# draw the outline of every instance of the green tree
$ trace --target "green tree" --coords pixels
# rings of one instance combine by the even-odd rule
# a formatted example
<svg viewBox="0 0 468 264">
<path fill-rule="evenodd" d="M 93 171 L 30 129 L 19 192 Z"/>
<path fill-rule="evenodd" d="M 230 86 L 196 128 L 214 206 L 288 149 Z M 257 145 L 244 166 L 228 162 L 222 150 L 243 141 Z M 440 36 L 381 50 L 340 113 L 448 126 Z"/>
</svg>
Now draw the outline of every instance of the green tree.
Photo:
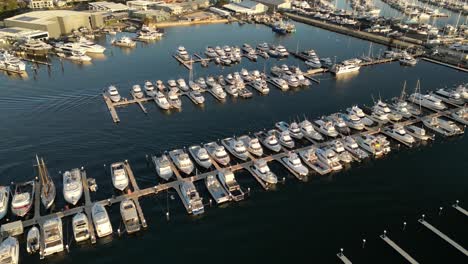
<svg viewBox="0 0 468 264">
<path fill-rule="evenodd" d="M 1 0 L 0 5 L 0 11 L 4 12 L 5 11 L 9 11 L 14 10 L 18 8 L 18 5 L 17 0 Z"/>
</svg>

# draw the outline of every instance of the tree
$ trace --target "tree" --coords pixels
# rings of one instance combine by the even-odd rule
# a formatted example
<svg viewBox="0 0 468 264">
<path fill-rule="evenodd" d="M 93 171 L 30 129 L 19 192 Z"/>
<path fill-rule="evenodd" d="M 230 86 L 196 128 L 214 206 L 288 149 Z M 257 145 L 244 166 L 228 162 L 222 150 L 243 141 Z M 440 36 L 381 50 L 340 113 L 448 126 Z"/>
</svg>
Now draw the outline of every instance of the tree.
<svg viewBox="0 0 468 264">
<path fill-rule="evenodd" d="M 17 0 L 2 0 L 0 4 L 1 5 L 0 8 L 1 8 L 0 10 L 1 12 L 14 10 L 18 8 L 18 5 Z"/>
</svg>

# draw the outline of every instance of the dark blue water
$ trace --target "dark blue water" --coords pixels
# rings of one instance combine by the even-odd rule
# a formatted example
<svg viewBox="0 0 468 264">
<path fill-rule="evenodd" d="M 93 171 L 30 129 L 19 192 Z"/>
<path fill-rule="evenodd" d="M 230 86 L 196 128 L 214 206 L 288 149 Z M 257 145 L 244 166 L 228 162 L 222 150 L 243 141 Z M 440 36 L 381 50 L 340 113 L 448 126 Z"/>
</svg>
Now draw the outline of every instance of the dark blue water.
<svg viewBox="0 0 468 264">
<path fill-rule="evenodd" d="M 466 74 L 422 61 L 414 68 L 402 67 L 397 63 L 362 68 L 359 74 L 345 79 L 336 79 L 327 74 L 319 76 L 321 84 L 284 93 L 272 87 L 269 96 L 254 95 L 251 100 L 229 99 L 223 104 L 208 96 L 204 108 L 197 107 L 184 97 L 182 112 L 163 113 L 152 103 L 145 104 L 149 113 L 145 116 L 136 105 L 117 109 L 122 123 L 114 124 L 100 95 L 101 90 L 114 83 L 126 97 L 131 85 L 149 80 L 189 77 L 189 73 L 170 56 L 178 45 L 183 45 L 191 52 L 202 52 L 207 45 L 241 45 L 245 42 L 253 44 L 266 41 L 285 45 L 290 49 L 314 48 L 320 56 L 341 60 L 368 53 L 369 43 L 297 23 L 298 33 L 285 37 L 278 37 L 262 25 L 222 25 L 170 28 L 161 41 L 128 51 L 109 46 L 104 57 L 96 59 L 92 65 L 79 65 L 54 59 L 51 69 L 41 66 L 36 74 L 30 71 L 26 80 L 0 74 L 0 173 L 3 184 L 31 179 L 35 174 L 32 166 L 35 153 L 44 157 L 61 194 L 61 172 L 76 167 L 85 166 L 89 177 L 97 178 L 99 189 L 92 199 L 103 199 L 115 194 L 105 164 L 128 159 L 141 187 L 149 187 L 158 183 L 154 170 L 145 160 L 146 155 L 272 127 L 277 120 L 291 120 L 303 115 L 313 118 L 344 109 L 353 104 L 372 104 L 372 97 L 388 98 L 399 95 L 403 82 L 407 81 L 411 90 L 419 78 L 424 91 L 468 81 Z M 353 165 L 350 169 L 330 176 L 314 177 L 307 183 L 299 183 L 278 164 L 272 163 L 271 168 L 287 182 L 266 193 L 251 176 L 244 172 L 236 174 L 242 187 L 252 189 L 251 197 L 241 203 L 209 208 L 203 216 L 195 218 L 187 215 L 174 192 L 143 199 L 142 204 L 149 228 L 138 235 L 102 240 L 96 246 L 71 244 L 71 252 L 47 259 L 53 263 L 125 263 L 132 260 L 148 262 L 183 262 L 210 263 L 231 260 L 294 261 L 324 263 L 337 262 L 336 254 L 342 246 L 351 260 L 364 263 L 400 263 L 404 260 L 377 237 L 384 230 L 418 260 L 425 263 L 462 263 L 464 256 L 417 223 L 418 216 L 425 211 L 428 220 L 466 247 L 467 243 L 466 218 L 448 207 L 455 200 L 468 201 L 468 186 L 466 154 L 467 140 L 463 137 L 448 139 L 439 136 L 434 143 L 409 149 L 396 150 L 386 158 Z M 244 60 L 240 66 L 222 68 L 213 66 L 207 69 L 195 68 L 194 77 L 210 74 L 224 74 L 245 68 L 264 70 L 276 63 L 287 63 L 305 67 L 300 61 L 291 58 L 286 61 L 261 60 L 255 64 Z M 114 230 L 121 226 L 119 212 L 117 206 L 111 208 Z M 38 256 L 23 256 L 23 263 L 38 263 Z M 68 220 L 64 222 L 68 241 L 72 240 L 70 224 Z M 59 195 L 55 210 L 59 210 L 66 204 Z M 374 55 L 386 49 L 382 46 L 373 45 Z M 209 196 L 200 182 L 201 195 L 208 200 Z M 447 209 L 438 217 L 439 205 Z M 361 248 L 362 238 L 367 238 L 366 248 Z M 408 222 L 405 232 L 401 231 L 403 221 Z M 170 221 L 166 221 L 165 212 L 170 210 Z M 99 40 L 105 45 L 109 38 Z"/>
</svg>

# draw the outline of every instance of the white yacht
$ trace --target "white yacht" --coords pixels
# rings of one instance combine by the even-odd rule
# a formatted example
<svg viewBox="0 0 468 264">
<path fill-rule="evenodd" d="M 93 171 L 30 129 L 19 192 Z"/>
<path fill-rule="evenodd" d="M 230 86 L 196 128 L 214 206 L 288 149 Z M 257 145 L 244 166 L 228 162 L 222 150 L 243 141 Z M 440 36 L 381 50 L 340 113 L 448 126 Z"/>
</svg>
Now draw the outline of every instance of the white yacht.
<svg viewBox="0 0 468 264">
<path fill-rule="evenodd" d="M 300 68 L 295 66 L 291 66 L 290 68 L 292 72 L 298 80 L 301 86 L 310 86 L 311 84 L 311 82 L 307 79 L 305 77 L 303 74 L 303 73 Z"/>
<path fill-rule="evenodd" d="M 170 109 L 172 105 L 167 99 L 165 95 L 160 91 L 156 91 L 156 95 L 154 99 L 156 103 L 161 109 L 166 110 Z M 175 97 L 177 98 L 173 100 L 175 106 L 178 105 L 178 96 Z"/>
<path fill-rule="evenodd" d="M 95 42 L 90 41 L 85 38 L 79 38 L 79 41 L 76 43 L 78 43 L 80 47 L 84 48 L 86 53 L 105 53 L 103 52 L 107 49 L 106 48 L 100 45 L 93 43 Z M 66 45 L 69 43 L 65 44 Z"/>
<path fill-rule="evenodd" d="M 20 45 L 19 44 L 19 48 L 29 54 L 36 56 L 43 56 L 48 54 L 52 48 L 52 46 L 42 41 L 33 39 L 29 39 L 31 40 L 28 40 L 24 43 Z"/>
<path fill-rule="evenodd" d="M 224 55 L 225 56 L 220 56 L 220 60 L 221 64 L 226 65 L 224 66 L 228 66 L 231 65 L 232 61 L 229 57 Z"/>
<path fill-rule="evenodd" d="M 330 71 L 336 75 L 342 74 L 355 72 L 359 71 L 360 67 L 361 67 L 360 65 L 350 64 L 336 64 L 334 65 L 333 65 Z"/>
<path fill-rule="evenodd" d="M 360 118 L 354 114 L 341 114 L 339 115 L 348 127 L 358 130 L 363 130 L 365 127 Z"/>
<path fill-rule="evenodd" d="M 112 85 L 111 86 L 110 85 L 106 91 L 106 95 L 114 102 L 119 102 L 121 99 L 121 97 L 116 87 Z"/>
<path fill-rule="evenodd" d="M 130 37 L 125 36 L 123 37 L 119 38 L 121 39 L 112 40 L 111 44 L 117 46 L 127 48 L 132 48 L 136 47 L 136 42 L 129 38 Z"/>
<path fill-rule="evenodd" d="M 72 221 L 72 225 L 74 237 L 76 242 L 81 242 L 89 239 L 90 237 L 89 228 L 89 224 L 87 216 L 83 213 L 78 213 L 73 217 Z"/>
<path fill-rule="evenodd" d="M 112 181 L 115 188 L 121 191 L 123 191 L 128 187 L 129 181 L 123 162 L 112 163 L 110 169 L 111 171 Z"/>
<path fill-rule="evenodd" d="M 193 81 L 189 81 L 189 86 L 191 90 L 196 91 L 200 91 L 201 89 L 201 88 L 198 84 L 198 83 Z"/>
<path fill-rule="evenodd" d="M 384 112 L 379 109 L 376 109 L 372 111 L 371 116 L 372 117 L 378 122 L 385 124 L 386 123 L 389 121 L 388 114 Z"/>
<path fill-rule="evenodd" d="M 10 187 L 6 186 L 0 186 L 0 220 L 4 218 L 8 211 L 8 207 L 10 198 Z"/>
<path fill-rule="evenodd" d="M 239 95 L 239 90 L 236 85 L 228 85 L 224 86 L 225 91 L 234 97 L 238 97 Z"/>
<path fill-rule="evenodd" d="M 134 97 L 138 99 L 140 99 L 144 97 L 144 95 L 143 90 L 142 90 L 140 85 L 137 84 L 132 86 L 132 91 L 131 91 Z"/>
<path fill-rule="evenodd" d="M 291 73 L 289 74 L 284 74 L 280 77 L 283 79 L 287 82 L 288 86 L 291 87 L 295 88 L 299 87 L 300 83 L 296 76 Z"/>
<path fill-rule="evenodd" d="M 63 239 L 63 230 L 62 221 L 60 217 L 55 217 L 45 221 L 42 227 L 42 234 L 44 246 L 43 253 L 44 256 L 52 255 L 53 254 L 62 252 L 64 250 Z"/>
<path fill-rule="evenodd" d="M 252 172 L 258 177 L 268 184 L 276 184 L 278 180 L 277 179 L 276 175 L 272 172 L 270 170 L 267 164 L 263 159 L 259 159 L 254 161 L 254 164 L 252 168 Z"/>
<path fill-rule="evenodd" d="M 278 45 L 275 50 L 277 53 L 279 57 L 288 57 L 289 55 L 289 53 L 285 47 L 281 45 Z"/>
<path fill-rule="evenodd" d="M 240 201 L 244 199 L 244 193 L 237 182 L 233 173 L 233 172 L 227 169 L 222 169 L 224 170 L 219 170 L 217 176 L 220 182 L 223 187 L 229 194 L 233 201 Z"/>
<path fill-rule="evenodd" d="M 204 78 L 203 77 L 199 77 L 196 81 L 196 82 L 201 89 L 205 89 L 207 88 L 207 84 Z"/>
<path fill-rule="evenodd" d="M 461 97 L 466 101 L 464 102 L 468 102 L 468 90 L 467 85 L 460 85 L 456 87 L 454 91 L 455 91 L 461 95 Z"/>
<path fill-rule="evenodd" d="M 214 58 L 218 56 L 214 48 L 212 47 L 207 47 L 205 51 L 205 55 L 210 58 Z"/>
<path fill-rule="evenodd" d="M 352 106 L 352 107 L 347 109 L 347 111 L 349 114 L 353 114 L 360 118 L 364 118 L 366 116 L 362 109 L 360 108 L 356 105 Z"/>
<path fill-rule="evenodd" d="M 303 177 L 308 175 L 309 171 L 302 163 L 299 157 L 296 153 L 292 152 L 290 152 L 287 157 L 283 157 L 282 159 L 283 161 L 289 168 L 300 176 Z"/>
<path fill-rule="evenodd" d="M 414 115 L 418 117 L 421 113 L 421 111 L 413 106 L 408 104 L 406 101 L 402 100 L 395 100 L 393 104 L 392 105 L 392 109 L 393 107 L 394 111 L 401 115 L 401 116 L 405 118 L 409 118 Z"/>
<path fill-rule="evenodd" d="M 215 142 L 212 142 L 204 144 L 204 147 L 215 161 L 224 166 L 228 165 L 230 161 L 230 158 L 224 147 Z"/>
<path fill-rule="evenodd" d="M 212 165 L 212 163 L 209 155 L 206 149 L 197 145 L 194 145 L 189 147 L 189 152 L 192 156 L 193 158 L 196 162 L 198 164 L 202 167 L 206 169 L 209 169 Z"/>
<path fill-rule="evenodd" d="M 188 155 L 184 150 L 180 149 L 176 149 L 169 152 L 169 155 L 179 170 L 180 170 L 187 175 L 189 175 L 193 172 L 194 168 L 194 164 L 193 163 L 190 159 Z"/>
<path fill-rule="evenodd" d="M 255 133 L 255 135 L 265 147 L 274 152 L 278 152 L 281 150 L 281 146 L 279 143 L 278 139 L 275 134 L 271 131 L 270 131 L 267 133 L 266 133 L 262 131 L 260 132 Z"/>
<path fill-rule="evenodd" d="M 176 53 L 178 57 L 184 61 L 189 61 L 190 59 L 190 57 L 188 53 L 184 47 L 183 46 L 179 46 L 177 50 L 177 53 Z"/>
<path fill-rule="evenodd" d="M 413 144 L 415 141 L 414 137 L 406 132 L 402 125 L 395 125 L 393 126 L 391 126 L 383 130 L 385 131 L 390 135 L 397 139 L 409 144 Z"/>
<path fill-rule="evenodd" d="M 251 83 L 251 85 L 252 87 L 262 94 L 265 95 L 269 93 L 269 89 L 267 84 L 265 80 L 256 80 Z"/>
<path fill-rule="evenodd" d="M 178 89 L 171 89 L 168 94 L 168 100 L 171 106 L 172 107 L 177 109 L 181 109 L 182 105 L 182 103 L 179 97 L 178 93 Z"/>
<path fill-rule="evenodd" d="M 55 50 L 59 52 L 62 52 L 69 55 L 70 54 L 71 54 L 74 52 L 78 52 L 83 54 L 87 52 L 87 49 L 83 47 L 78 43 L 72 43 L 70 42 L 68 43 L 59 42 L 55 44 Z"/>
<path fill-rule="evenodd" d="M 383 150 L 384 154 L 387 154 L 391 152 L 390 141 L 386 138 L 387 137 L 381 134 L 379 134 L 375 137 L 381 145 Z"/>
<path fill-rule="evenodd" d="M 156 88 L 160 91 L 162 92 L 166 91 L 166 87 L 163 82 L 164 81 L 158 80 L 157 80 L 155 84 L 156 84 Z M 170 87 L 174 89 L 178 89 L 176 84 L 175 83 L 174 87 Z"/>
<path fill-rule="evenodd" d="M 217 205 L 218 204 L 219 204 L 227 202 L 231 200 L 229 195 L 228 193 L 223 187 L 217 178 L 213 175 L 208 175 L 205 179 L 205 184 L 208 190 L 208 191 L 215 201 Z"/>
<path fill-rule="evenodd" d="M 243 135 L 245 136 L 238 137 L 238 140 L 242 141 L 247 148 L 248 151 L 255 156 L 260 157 L 263 155 L 263 149 L 258 138 L 254 137 L 254 138 L 249 137 L 251 136 Z"/>
<path fill-rule="evenodd" d="M 317 58 L 313 59 L 309 59 L 305 61 L 305 64 L 309 67 L 315 69 L 321 68 L 322 66 L 322 65 L 319 59 Z"/>
<path fill-rule="evenodd" d="M 69 203 L 73 205 L 76 205 L 77 203 L 81 198 L 83 192 L 83 188 L 81 176 L 81 173 L 79 169 L 75 168 L 70 171 L 66 171 L 63 175 L 63 192 L 65 200 Z"/>
<path fill-rule="evenodd" d="M 140 219 L 139 218 L 134 201 L 130 199 L 127 198 L 120 203 L 120 211 L 125 228 L 126 232 L 129 234 L 131 234 L 139 231 L 141 227 Z"/>
<path fill-rule="evenodd" d="M 309 120 L 306 119 L 299 124 L 301 133 L 302 133 L 304 137 L 310 140 L 315 141 L 320 141 L 324 139 L 322 135 L 314 129 L 313 125 L 312 124 Z"/>
<path fill-rule="evenodd" d="M 226 97 L 226 93 L 221 86 L 217 84 L 218 85 L 215 85 L 211 88 L 211 92 L 215 98 L 221 101 L 225 99 Z"/>
<path fill-rule="evenodd" d="M 291 137 L 298 139 L 302 139 L 304 136 L 301 130 L 301 129 L 297 123 L 298 122 L 293 122 L 290 124 L 284 121 L 279 121 L 281 122 L 278 122 L 274 125 L 281 131 L 288 131 Z"/>
<path fill-rule="evenodd" d="M 447 108 L 445 104 L 441 102 L 441 100 L 430 94 L 423 95 L 419 93 L 414 93 L 412 94 L 411 94 L 409 99 L 412 103 L 436 110 L 444 110 Z"/>
<path fill-rule="evenodd" d="M 422 126 L 420 127 L 418 127 L 414 125 L 411 125 L 404 127 L 407 133 L 420 140 L 426 141 L 432 139 L 433 139 L 433 137 L 427 134 L 425 130 Z"/>
<path fill-rule="evenodd" d="M 92 217 L 96 232 L 98 237 L 101 238 L 112 234 L 113 230 L 108 214 L 105 208 L 102 204 L 98 203 L 95 203 L 92 208 Z"/>
<path fill-rule="evenodd" d="M 274 129 L 268 132 L 269 135 L 275 135 L 275 137 L 279 139 L 280 144 L 287 148 L 291 148 L 290 149 L 294 148 L 295 144 L 295 143 L 291 137 L 289 131 L 285 130 L 280 132 Z"/>
<path fill-rule="evenodd" d="M 192 90 L 194 91 L 190 91 L 188 95 L 195 104 L 200 104 L 198 105 L 204 104 L 205 100 L 204 96 L 197 90 Z"/>
<path fill-rule="evenodd" d="M 289 88 L 288 82 L 285 80 L 281 78 L 277 77 L 273 77 L 270 79 L 273 84 L 274 85 L 279 88 L 283 91 L 287 91 Z"/>
<path fill-rule="evenodd" d="M 0 53 L 0 69 L 23 72 L 26 71 L 26 64 L 18 58 L 12 55 L 5 51 L 6 52 Z"/>
<path fill-rule="evenodd" d="M 345 149 L 344 145 L 341 140 L 335 140 L 331 142 L 330 146 L 332 150 L 336 153 L 340 161 L 344 162 L 345 163 L 351 163 L 353 160 L 353 158 L 351 154 Z"/>
<path fill-rule="evenodd" d="M 182 194 L 182 198 L 188 206 L 189 207 L 192 214 L 196 215 L 203 214 L 204 212 L 204 208 L 202 200 L 199 195 L 194 185 L 191 181 L 185 181 L 184 179 L 180 185 L 180 190 Z"/>
<path fill-rule="evenodd" d="M 150 97 L 155 97 L 157 95 L 157 91 L 156 91 L 154 86 L 152 82 L 148 81 L 145 81 L 144 88 L 146 95 Z"/>
<path fill-rule="evenodd" d="M 320 161 L 319 161 L 315 153 L 316 149 L 312 147 L 307 149 L 306 149 L 299 152 L 300 157 L 301 157 L 305 164 L 321 175 L 323 175 L 331 172 L 331 170 L 329 166 L 324 163 Z"/>
<path fill-rule="evenodd" d="M 338 112 L 327 117 L 326 119 L 330 121 L 338 132 L 342 134 L 350 134 L 351 131 L 344 120 Z"/>
<path fill-rule="evenodd" d="M 423 124 L 429 128 L 433 130 L 446 136 L 451 136 L 464 133 L 463 132 L 463 130 L 458 127 L 454 122 L 449 120 L 445 120 L 441 118 L 435 117 L 426 117 L 422 119 Z"/>
<path fill-rule="evenodd" d="M 451 116 L 453 119 L 465 125 L 465 126 L 468 125 L 468 111 L 466 107 L 464 107 L 452 113 Z"/>
<path fill-rule="evenodd" d="M 384 154 L 384 150 L 382 145 L 378 140 L 377 138 L 372 135 L 367 135 L 363 136 L 358 136 L 356 137 L 356 141 L 359 146 L 373 155 L 377 157 L 381 156 Z"/>
<path fill-rule="evenodd" d="M 459 93 L 455 91 L 450 91 L 443 89 L 438 89 L 435 93 L 435 95 L 434 96 L 440 99 L 445 102 L 457 105 L 462 105 L 466 102 L 465 101 Z"/>
<path fill-rule="evenodd" d="M 333 125 L 333 123 L 329 121 L 325 121 L 321 119 L 314 121 L 317 126 L 317 130 L 321 133 L 327 136 L 332 137 L 337 137 L 338 135 L 338 133 Z"/>
<path fill-rule="evenodd" d="M 169 160 L 167 156 L 163 154 L 161 157 L 152 156 L 152 161 L 155 167 L 157 174 L 163 179 L 167 181 L 173 176 L 173 171 Z"/>
<path fill-rule="evenodd" d="M 402 119 L 402 115 L 401 115 L 397 112 L 392 111 L 388 105 L 379 99 L 375 105 L 372 107 L 373 111 L 378 111 L 384 114 L 388 120 L 397 121 L 401 120 Z"/>
<path fill-rule="evenodd" d="M 11 264 L 18 264 L 19 262 L 19 244 L 18 240 L 14 237 L 10 236 L 0 243 L 0 263 Z"/>
<path fill-rule="evenodd" d="M 364 159 L 368 158 L 370 156 L 365 151 L 360 148 L 354 138 L 350 136 L 348 136 L 343 139 L 344 144 L 344 148 L 352 154 L 352 155 L 361 160 Z"/>
<path fill-rule="evenodd" d="M 26 248 L 28 253 L 31 254 L 36 253 L 40 248 L 40 233 L 39 229 L 35 226 L 34 226 L 28 231 L 26 241 Z"/>
<path fill-rule="evenodd" d="M 318 160 L 322 162 L 332 169 L 333 171 L 337 171 L 342 169 L 343 168 L 339 161 L 339 159 L 334 151 L 330 148 L 329 148 L 324 149 L 318 148 L 315 153 L 316 153 Z"/>
<path fill-rule="evenodd" d="M 16 184 L 11 204 L 11 209 L 14 214 L 20 217 L 24 217 L 28 213 L 32 207 L 35 191 L 35 181 L 30 181 L 28 182 Z"/>
<path fill-rule="evenodd" d="M 85 53 L 78 51 L 74 51 L 67 57 L 66 57 L 67 59 L 78 62 L 88 62 L 92 61 L 92 58 L 86 55 L 85 54 Z"/>
<path fill-rule="evenodd" d="M 178 79 L 177 80 L 177 84 L 179 89 L 185 92 L 189 91 L 189 88 L 184 79 L 180 78 Z"/>
<path fill-rule="evenodd" d="M 176 88 L 178 89 L 177 82 L 173 79 L 171 79 L 167 81 L 168 86 L 169 90 L 173 90 L 171 89 Z"/>
<path fill-rule="evenodd" d="M 243 141 L 229 137 L 220 141 L 225 147 L 225 148 L 232 153 L 235 157 L 244 161 L 248 160 L 248 153 L 247 148 Z"/>
</svg>

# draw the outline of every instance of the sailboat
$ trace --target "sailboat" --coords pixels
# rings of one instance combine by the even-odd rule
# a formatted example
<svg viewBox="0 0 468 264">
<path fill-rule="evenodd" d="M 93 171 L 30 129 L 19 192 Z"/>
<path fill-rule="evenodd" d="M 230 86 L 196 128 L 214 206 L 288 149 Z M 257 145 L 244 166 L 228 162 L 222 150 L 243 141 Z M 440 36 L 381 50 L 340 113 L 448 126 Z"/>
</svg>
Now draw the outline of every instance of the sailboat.
<svg viewBox="0 0 468 264">
<path fill-rule="evenodd" d="M 41 199 L 42 203 L 46 209 L 49 209 L 54 202 L 56 195 L 56 190 L 55 185 L 49 174 L 46 166 L 43 159 L 39 159 L 37 155 L 36 156 L 37 164 L 41 186 Z"/>
</svg>

